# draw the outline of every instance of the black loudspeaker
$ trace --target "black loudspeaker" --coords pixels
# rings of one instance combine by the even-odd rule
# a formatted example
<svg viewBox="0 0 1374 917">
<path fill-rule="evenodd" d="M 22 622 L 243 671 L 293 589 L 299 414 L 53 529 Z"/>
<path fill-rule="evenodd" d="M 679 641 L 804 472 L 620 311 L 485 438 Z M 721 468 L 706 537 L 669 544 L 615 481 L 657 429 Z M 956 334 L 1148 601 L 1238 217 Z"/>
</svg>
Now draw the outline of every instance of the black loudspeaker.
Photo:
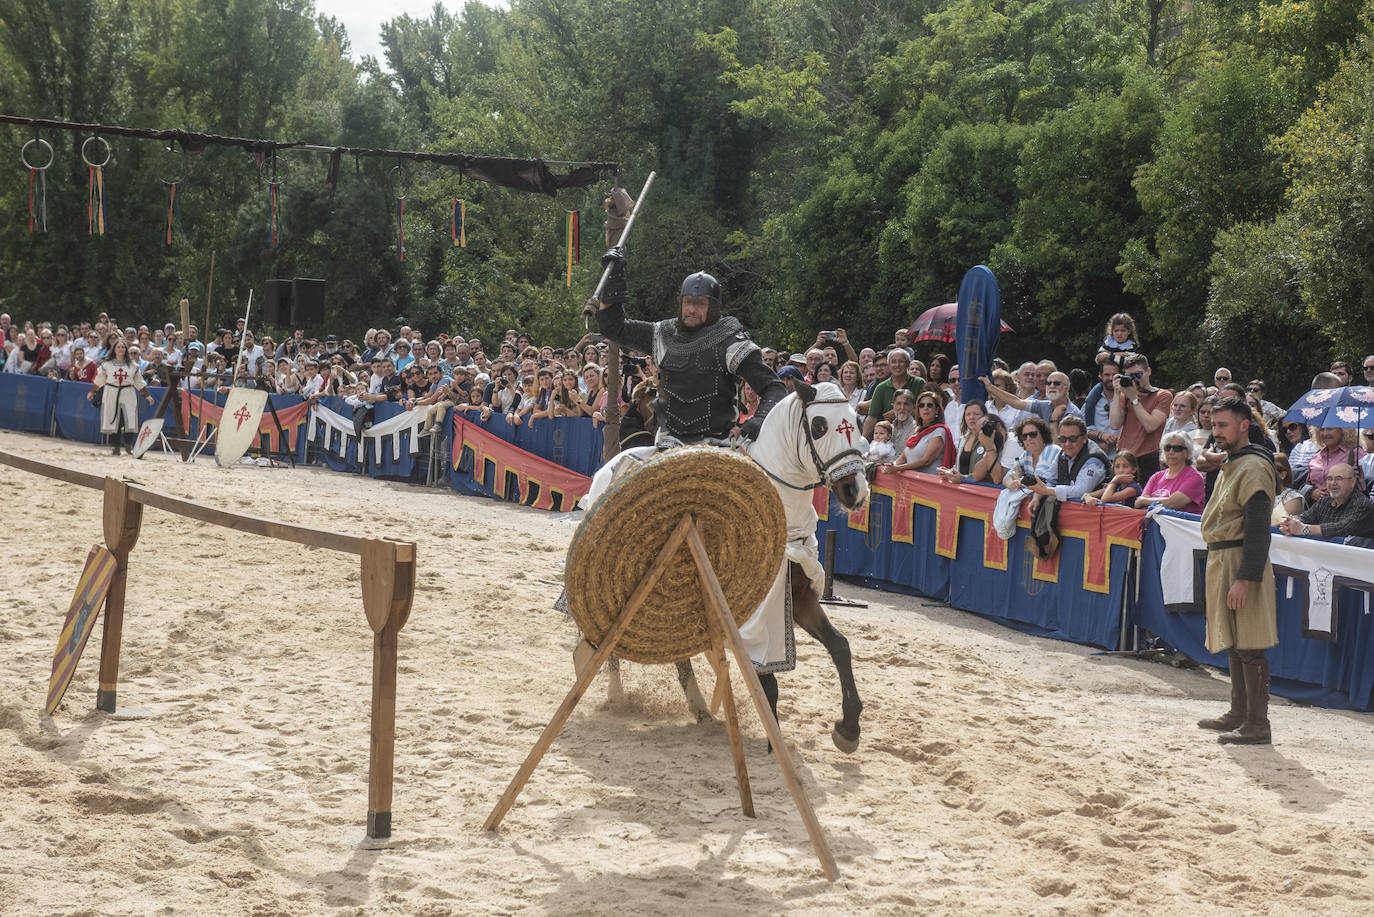
<svg viewBox="0 0 1374 917">
<path fill-rule="evenodd" d="M 295 278 L 292 283 L 291 328 L 314 328 L 323 327 L 325 320 L 325 279 Z"/>
<path fill-rule="evenodd" d="M 278 280 L 266 280 L 263 308 L 263 325 L 273 328 L 288 328 L 291 324 L 292 294 L 292 281 Z"/>
</svg>

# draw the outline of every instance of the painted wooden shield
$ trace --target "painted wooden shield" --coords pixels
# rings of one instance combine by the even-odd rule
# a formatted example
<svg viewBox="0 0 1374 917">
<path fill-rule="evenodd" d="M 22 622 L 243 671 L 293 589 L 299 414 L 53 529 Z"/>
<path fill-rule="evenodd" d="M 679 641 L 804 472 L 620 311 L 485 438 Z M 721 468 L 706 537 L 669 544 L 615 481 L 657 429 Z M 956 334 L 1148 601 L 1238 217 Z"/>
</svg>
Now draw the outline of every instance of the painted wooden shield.
<svg viewBox="0 0 1374 917">
<path fill-rule="evenodd" d="M 138 459 L 142 457 L 154 443 L 158 440 L 166 420 L 160 416 L 145 421 L 141 426 L 132 449 L 132 457 Z"/>
<path fill-rule="evenodd" d="M 258 437 L 260 421 L 267 402 L 268 394 L 263 390 L 240 388 L 234 388 L 230 392 L 223 407 L 215 443 L 215 460 L 222 468 L 236 464 Z"/>
<path fill-rule="evenodd" d="M 54 657 L 48 693 L 44 711 L 49 717 L 58 706 L 71 680 L 78 661 L 91 632 L 100 608 L 108 592 L 117 564 L 115 556 L 103 546 L 97 544 L 90 551 L 72 603 L 66 616 Z"/>
</svg>

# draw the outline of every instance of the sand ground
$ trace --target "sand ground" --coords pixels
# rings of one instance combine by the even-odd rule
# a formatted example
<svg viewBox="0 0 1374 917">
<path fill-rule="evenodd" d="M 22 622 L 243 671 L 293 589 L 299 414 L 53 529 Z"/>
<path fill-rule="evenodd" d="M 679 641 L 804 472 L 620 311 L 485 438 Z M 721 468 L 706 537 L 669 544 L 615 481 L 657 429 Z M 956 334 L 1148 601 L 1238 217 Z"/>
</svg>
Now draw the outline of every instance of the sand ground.
<svg viewBox="0 0 1374 917">
<path fill-rule="evenodd" d="M 782 678 L 781 721 L 843 875 L 826 883 L 756 721 L 742 708 L 758 819 L 740 816 L 723 726 L 690 721 L 670 667 L 625 667 L 631 703 L 606 711 L 598 680 L 495 835 L 480 826 L 571 682 L 575 626 L 551 608 L 575 518 L 323 471 L 184 466 L 154 454 L 140 463 L 62 440 L 0 432 L 1 449 L 264 515 L 349 531 L 414 538 L 419 550 L 418 596 L 400 645 L 394 839 L 379 850 L 364 845 L 371 649 L 354 558 L 229 532 L 149 509 L 131 563 L 119 702 L 151 715 L 126 720 L 93 711 L 99 627 L 55 718 L 40 717 L 58 631 L 88 549 L 100 539 L 100 494 L 0 466 L 4 571 L 0 590 L 0 914 L 428 915 L 505 913 L 1090 914 L 1371 914 L 1374 904 L 1374 717 L 1274 702 L 1274 747 L 1226 748 L 1192 724 L 1224 707 L 1228 684 L 1216 673 L 1092 655 L 1088 648 L 1028 637 L 944 606 L 847 585 L 840 592 L 871 605 L 832 613 L 851 643 L 865 708 L 860 751 L 844 756 L 828 740 L 840 699 L 834 671 L 820 646 L 800 635 L 798 671 Z"/>
</svg>

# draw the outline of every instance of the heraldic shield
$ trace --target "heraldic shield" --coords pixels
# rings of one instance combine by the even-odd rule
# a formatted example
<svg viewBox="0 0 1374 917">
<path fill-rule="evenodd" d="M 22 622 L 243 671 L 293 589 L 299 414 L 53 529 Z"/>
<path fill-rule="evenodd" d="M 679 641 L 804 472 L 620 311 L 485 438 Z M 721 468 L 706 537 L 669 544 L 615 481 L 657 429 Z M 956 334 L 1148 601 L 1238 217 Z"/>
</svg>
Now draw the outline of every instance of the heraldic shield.
<svg viewBox="0 0 1374 917">
<path fill-rule="evenodd" d="M 144 422 L 141 426 L 132 450 L 132 458 L 140 459 L 158 439 L 163 429 L 165 419 L 161 417 L 155 417 Z"/>
<path fill-rule="evenodd" d="M 261 418 L 267 402 L 268 392 L 254 389 L 235 388 L 230 391 L 222 410 L 215 446 L 215 456 L 218 466 L 228 467 L 236 463 L 257 439 Z"/>
</svg>

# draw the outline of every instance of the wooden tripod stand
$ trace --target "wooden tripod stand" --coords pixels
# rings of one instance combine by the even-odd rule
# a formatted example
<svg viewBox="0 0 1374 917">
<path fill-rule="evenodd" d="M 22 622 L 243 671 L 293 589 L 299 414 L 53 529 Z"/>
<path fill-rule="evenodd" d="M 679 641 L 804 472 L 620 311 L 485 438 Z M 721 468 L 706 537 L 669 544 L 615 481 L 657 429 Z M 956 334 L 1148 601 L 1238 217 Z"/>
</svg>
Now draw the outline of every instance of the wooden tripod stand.
<svg viewBox="0 0 1374 917">
<path fill-rule="evenodd" d="M 712 704 L 713 713 L 723 702 L 742 809 L 746 816 L 754 817 L 752 797 L 730 680 L 726 647 L 733 655 L 827 879 L 833 882 L 838 876 L 836 862 L 800 780 L 712 566 L 701 533 L 692 514 L 684 514 L 629 599 L 622 612 L 596 648 L 584 640 L 575 655 L 576 681 L 483 825 L 484 829 L 495 831 L 599 671 L 679 549 L 685 543 L 692 554 L 705 600 L 707 625 L 711 644 L 708 659 L 716 674 L 716 686 Z"/>
</svg>

